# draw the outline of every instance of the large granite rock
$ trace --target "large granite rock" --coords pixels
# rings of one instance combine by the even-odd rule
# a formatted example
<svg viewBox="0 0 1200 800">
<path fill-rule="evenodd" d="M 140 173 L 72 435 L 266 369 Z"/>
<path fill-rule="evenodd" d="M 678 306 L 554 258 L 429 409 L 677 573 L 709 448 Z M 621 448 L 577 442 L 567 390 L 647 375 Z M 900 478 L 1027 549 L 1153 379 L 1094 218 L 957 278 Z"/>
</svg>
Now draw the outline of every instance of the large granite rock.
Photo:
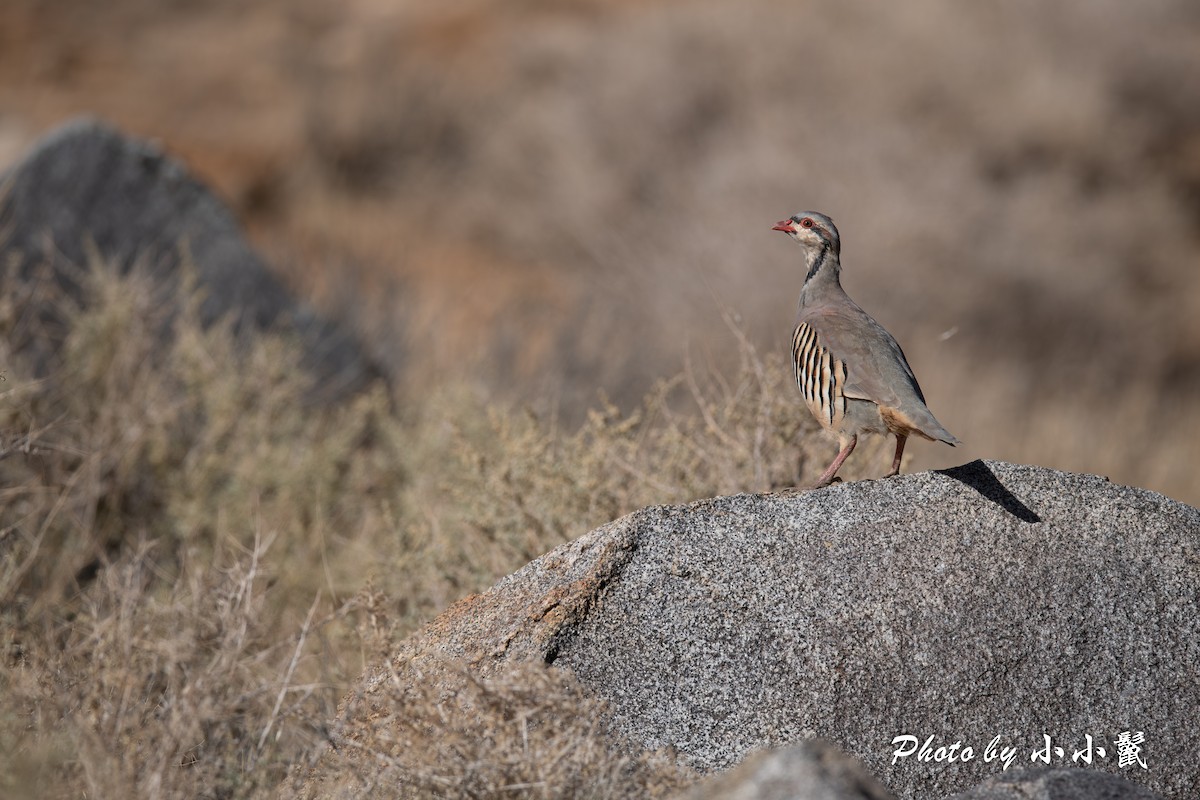
<svg viewBox="0 0 1200 800">
<path fill-rule="evenodd" d="M 10 292 L 29 299 L 33 306 L 17 316 L 36 324 L 10 332 L 10 345 L 27 354 L 35 365 L 45 365 L 54 353 L 59 300 L 43 291 L 16 292 L 14 286 L 49 280 L 58 289 L 78 299 L 81 276 L 94 253 L 125 271 L 137 263 L 170 288 L 177 284 L 186 258 L 204 295 L 199 312 L 205 324 L 228 315 L 239 329 L 259 330 L 281 325 L 291 326 L 304 340 L 308 364 L 319 378 L 315 392 L 331 399 L 356 390 L 379 374 L 350 334 L 321 318 L 289 292 L 248 245 L 233 214 L 180 164 L 150 143 L 131 138 L 96 120 L 83 119 L 68 123 L 44 136 L 24 159 L 0 176 L 0 271 Z"/>
<path fill-rule="evenodd" d="M 434 655 L 472 662 L 484 675 L 512 659 L 539 659 L 572 670 L 582 683 L 610 703 L 617 730 L 648 748 L 672 747 L 693 767 L 709 772 L 736 765 L 749 751 L 820 736 L 844 748 L 901 798 L 939 798 L 1034 761 L 1049 735 L 1048 766 L 1072 766 L 1091 735 L 1093 770 L 1118 771 L 1116 741 L 1121 732 L 1143 733 L 1142 767 L 1119 769 L 1121 775 L 1171 798 L 1192 798 L 1200 778 L 1193 733 L 1200 699 L 1200 511 L 1155 493 L 1111 484 L 1105 478 L 978 460 L 952 470 L 846 484 L 794 495 L 743 495 L 638 511 L 551 551 L 481 594 L 463 599 L 407 642 L 395 661 L 409 666 Z M 930 745 L 905 757 L 893 754 L 908 747 L 902 735 Z M 366 680 L 368 695 L 382 678 Z"/>
</svg>

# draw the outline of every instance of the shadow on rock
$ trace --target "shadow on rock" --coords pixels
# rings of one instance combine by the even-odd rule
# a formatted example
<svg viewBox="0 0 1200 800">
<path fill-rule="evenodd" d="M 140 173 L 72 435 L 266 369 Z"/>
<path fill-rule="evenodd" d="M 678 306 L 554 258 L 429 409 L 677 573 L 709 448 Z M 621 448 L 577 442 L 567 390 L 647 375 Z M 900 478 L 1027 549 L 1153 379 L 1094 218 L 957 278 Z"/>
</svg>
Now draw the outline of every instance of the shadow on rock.
<svg viewBox="0 0 1200 800">
<path fill-rule="evenodd" d="M 955 479 L 975 490 L 985 498 L 1000 506 L 1015 517 L 1027 523 L 1040 523 L 1041 518 L 1005 487 L 983 460 L 976 460 L 960 466 L 936 471 L 938 473 Z"/>
</svg>

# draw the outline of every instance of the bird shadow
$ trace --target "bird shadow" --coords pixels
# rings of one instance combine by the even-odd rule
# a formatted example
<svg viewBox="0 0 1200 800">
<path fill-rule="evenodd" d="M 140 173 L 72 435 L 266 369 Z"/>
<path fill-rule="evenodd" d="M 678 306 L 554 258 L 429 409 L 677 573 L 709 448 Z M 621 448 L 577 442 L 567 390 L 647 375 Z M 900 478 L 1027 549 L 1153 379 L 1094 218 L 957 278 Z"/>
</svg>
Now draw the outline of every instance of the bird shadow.
<svg viewBox="0 0 1200 800">
<path fill-rule="evenodd" d="M 1041 523 L 1041 518 L 1006 488 L 983 460 L 976 460 L 960 466 L 936 471 L 938 473 L 957 480 L 975 490 L 985 498 L 995 503 L 1009 513 L 1026 523 Z"/>
</svg>

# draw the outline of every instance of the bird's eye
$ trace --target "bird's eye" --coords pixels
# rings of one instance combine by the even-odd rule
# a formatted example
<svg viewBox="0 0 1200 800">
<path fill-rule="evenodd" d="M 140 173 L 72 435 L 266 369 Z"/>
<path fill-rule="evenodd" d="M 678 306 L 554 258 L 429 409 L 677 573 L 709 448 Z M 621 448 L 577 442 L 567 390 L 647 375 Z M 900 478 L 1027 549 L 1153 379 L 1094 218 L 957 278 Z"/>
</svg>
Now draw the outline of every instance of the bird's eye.
<svg viewBox="0 0 1200 800">
<path fill-rule="evenodd" d="M 812 228 L 814 224 L 813 219 L 805 217 L 800 222 L 801 226 L 805 228 Z"/>
</svg>

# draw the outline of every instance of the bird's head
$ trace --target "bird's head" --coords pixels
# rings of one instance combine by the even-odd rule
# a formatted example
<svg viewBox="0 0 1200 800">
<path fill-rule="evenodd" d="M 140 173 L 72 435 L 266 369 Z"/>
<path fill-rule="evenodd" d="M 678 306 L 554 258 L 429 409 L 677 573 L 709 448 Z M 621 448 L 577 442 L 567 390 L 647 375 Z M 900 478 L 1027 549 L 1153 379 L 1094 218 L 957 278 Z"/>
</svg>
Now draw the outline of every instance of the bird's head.
<svg viewBox="0 0 1200 800">
<path fill-rule="evenodd" d="M 831 251 L 836 255 L 840 254 L 840 238 L 836 227 L 829 217 L 818 212 L 805 211 L 796 214 L 776 224 L 772 229 L 785 232 L 806 250 L 806 255 L 811 261 L 824 251 Z"/>
</svg>

